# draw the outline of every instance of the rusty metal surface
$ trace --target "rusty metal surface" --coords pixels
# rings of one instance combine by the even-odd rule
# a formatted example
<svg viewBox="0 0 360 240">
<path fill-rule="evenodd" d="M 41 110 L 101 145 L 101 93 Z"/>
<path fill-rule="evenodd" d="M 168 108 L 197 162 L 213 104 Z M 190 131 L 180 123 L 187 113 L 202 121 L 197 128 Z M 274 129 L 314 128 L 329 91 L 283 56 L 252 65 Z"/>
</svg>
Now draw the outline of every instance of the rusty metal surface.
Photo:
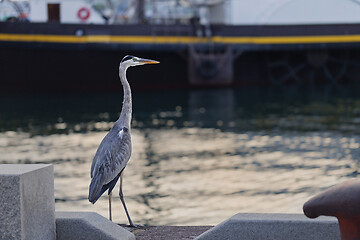
<svg viewBox="0 0 360 240">
<path fill-rule="evenodd" d="M 128 230 L 135 234 L 137 240 L 188 240 L 193 239 L 214 226 L 148 226 L 141 229 L 132 228 L 125 225 L 120 224 L 120 226 L 124 227 Z"/>
</svg>

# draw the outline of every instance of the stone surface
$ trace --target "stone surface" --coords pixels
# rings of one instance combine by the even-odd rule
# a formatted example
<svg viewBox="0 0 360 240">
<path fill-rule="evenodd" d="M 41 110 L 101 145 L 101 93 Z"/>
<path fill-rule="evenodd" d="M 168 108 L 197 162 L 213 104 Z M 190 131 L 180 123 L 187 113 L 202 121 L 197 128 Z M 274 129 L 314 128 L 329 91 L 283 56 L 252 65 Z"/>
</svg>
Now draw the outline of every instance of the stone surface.
<svg viewBox="0 0 360 240">
<path fill-rule="evenodd" d="M 336 218 L 326 217 L 321 217 L 315 220 L 308 219 L 303 214 L 260 214 L 240 213 L 225 221 L 196 238 L 198 240 L 216 240 L 220 239 L 235 240 L 243 239 L 246 240 L 256 240 L 260 239 L 265 240 L 316 240 L 336 240 L 340 239 L 339 227 Z"/>
<path fill-rule="evenodd" d="M 100 240 L 135 240 L 135 236 L 130 232 L 115 223 L 112 222 L 100 215 L 96 213 L 92 212 L 55 212 L 56 220 L 56 234 L 57 240 Z"/>
<path fill-rule="evenodd" d="M 55 239 L 55 217 L 54 212 L 55 208 L 54 195 L 54 189 L 53 166 L 46 164 L 0 164 L 0 239 L 4 239 L 8 240 L 15 239 L 44 239 L 48 240 Z"/>
</svg>

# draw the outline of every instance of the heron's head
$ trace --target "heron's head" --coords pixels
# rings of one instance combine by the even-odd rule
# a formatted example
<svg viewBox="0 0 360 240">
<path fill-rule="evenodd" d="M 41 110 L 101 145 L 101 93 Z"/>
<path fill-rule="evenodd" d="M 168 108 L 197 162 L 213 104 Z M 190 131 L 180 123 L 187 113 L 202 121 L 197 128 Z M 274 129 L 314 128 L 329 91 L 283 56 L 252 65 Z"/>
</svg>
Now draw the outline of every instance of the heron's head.
<svg viewBox="0 0 360 240">
<path fill-rule="evenodd" d="M 148 64 L 158 64 L 159 62 L 154 60 L 141 58 L 133 56 L 128 55 L 124 57 L 121 62 L 120 65 L 121 67 L 122 65 L 125 66 L 126 68 L 128 67 L 141 65 Z"/>
</svg>

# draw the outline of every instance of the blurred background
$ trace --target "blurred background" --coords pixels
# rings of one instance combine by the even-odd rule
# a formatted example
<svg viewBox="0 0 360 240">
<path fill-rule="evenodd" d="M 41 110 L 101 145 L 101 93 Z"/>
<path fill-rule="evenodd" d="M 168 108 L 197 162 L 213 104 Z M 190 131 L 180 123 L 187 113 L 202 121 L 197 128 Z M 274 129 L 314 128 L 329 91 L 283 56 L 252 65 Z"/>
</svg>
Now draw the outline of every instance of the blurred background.
<svg viewBox="0 0 360 240">
<path fill-rule="evenodd" d="M 127 54 L 159 60 L 161 64 L 128 69 L 127 76 L 133 91 L 133 153 L 124 177 L 124 193 L 133 222 L 148 225 L 215 225 L 239 212 L 302 213 L 302 205 L 309 198 L 333 185 L 359 175 L 360 140 L 360 2 L 355 0 L 215 0 L 211 1 L 193 0 L 162 1 L 158 0 L 93 0 L 35 0 L 23 1 L 0 0 L 0 163 L 46 163 L 54 165 L 56 211 L 96 211 L 107 218 L 108 208 L 106 193 L 94 206 L 87 201 L 91 161 L 100 142 L 119 116 L 123 92 L 118 76 L 119 61 Z M 127 222 L 121 203 L 113 198 L 113 221 L 121 223 Z"/>
</svg>

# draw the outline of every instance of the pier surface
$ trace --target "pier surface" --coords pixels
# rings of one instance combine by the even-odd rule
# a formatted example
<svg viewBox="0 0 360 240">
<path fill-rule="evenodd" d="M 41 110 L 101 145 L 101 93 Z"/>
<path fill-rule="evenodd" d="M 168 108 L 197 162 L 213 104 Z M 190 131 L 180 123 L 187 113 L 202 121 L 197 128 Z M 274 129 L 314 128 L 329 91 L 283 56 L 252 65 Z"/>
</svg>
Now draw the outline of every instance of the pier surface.
<svg viewBox="0 0 360 240">
<path fill-rule="evenodd" d="M 136 237 L 137 240 L 166 240 L 170 239 L 177 240 L 185 240 L 194 239 L 206 231 L 212 228 L 214 226 L 152 226 L 146 227 L 142 229 L 137 229 L 129 227 L 121 224 L 121 226 L 132 232 Z"/>
</svg>

